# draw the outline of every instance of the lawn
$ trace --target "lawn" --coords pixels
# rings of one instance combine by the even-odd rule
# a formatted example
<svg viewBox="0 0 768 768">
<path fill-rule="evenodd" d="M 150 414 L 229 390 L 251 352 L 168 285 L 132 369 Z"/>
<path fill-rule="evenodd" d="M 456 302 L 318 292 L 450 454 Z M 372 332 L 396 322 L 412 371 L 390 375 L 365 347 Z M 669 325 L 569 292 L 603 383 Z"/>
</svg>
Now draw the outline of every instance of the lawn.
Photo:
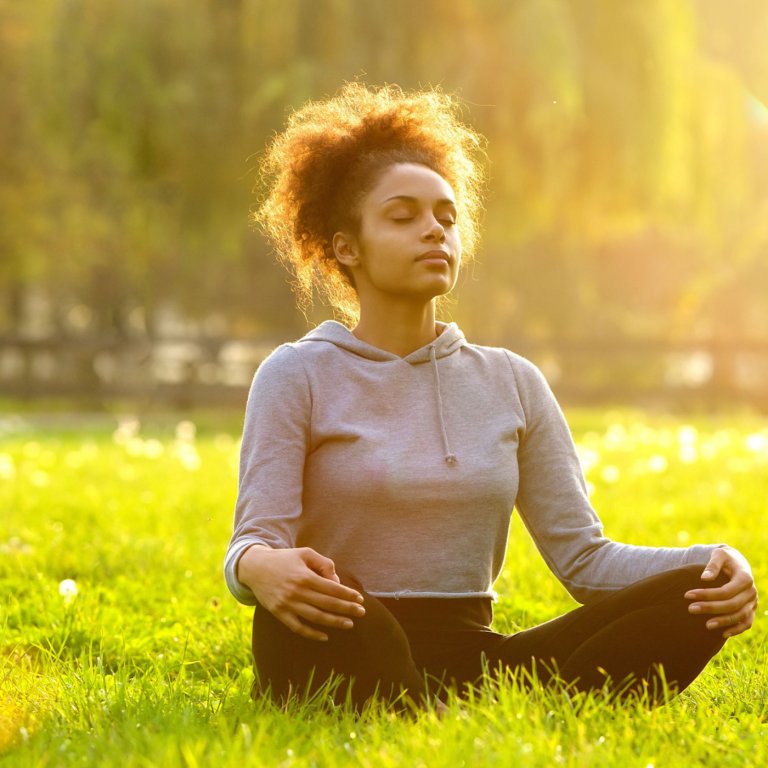
<svg viewBox="0 0 768 768">
<path fill-rule="evenodd" d="M 612 705 L 596 695 L 573 698 L 551 691 L 524 692 L 513 685 L 481 693 L 473 703 L 450 701 L 448 715 L 440 720 L 428 712 L 412 720 L 373 708 L 360 716 L 307 703 L 283 709 L 250 700 L 249 609 L 236 604 L 222 583 L 221 562 L 230 532 L 238 461 L 238 417 L 205 414 L 189 419 L 0 417 L 0 764 L 12 766 L 338 766 L 581 766 L 768 765 L 768 625 L 762 605 L 754 630 L 734 639 L 686 692 L 662 708 L 649 710 L 638 704 Z M 595 504 L 611 537 L 638 544 L 681 545 L 697 542 L 727 542 L 742 550 L 753 564 L 758 586 L 768 584 L 768 430 L 765 419 L 744 414 L 691 418 L 627 411 L 573 411 L 569 414 Z M 544 566 L 518 520 L 514 520 L 505 570 L 497 585 L 496 628 L 507 632 L 549 619 L 575 605 Z"/>
</svg>

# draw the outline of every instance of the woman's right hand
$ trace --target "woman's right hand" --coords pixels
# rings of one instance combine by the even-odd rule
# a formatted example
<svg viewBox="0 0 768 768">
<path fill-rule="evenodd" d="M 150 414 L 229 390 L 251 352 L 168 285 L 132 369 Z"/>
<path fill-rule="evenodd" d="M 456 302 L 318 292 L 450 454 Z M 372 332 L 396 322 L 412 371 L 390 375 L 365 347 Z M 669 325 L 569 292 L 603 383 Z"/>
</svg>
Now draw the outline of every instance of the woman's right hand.
<svg viewBox="0 0 768 768">
<path fill-rule="evenodd" d="M 307 547 L 284 549 L 274 549 L 261 545 L 252 545 L 240 558 L 237 569 L 238 579 L 253 592 L 260 605 L 268 610 L 291 630 L 306 638 L 321 641 L 329 640 L 327 634 L 310 626 L 305 622 L 333 628 L 350 629 L 353 625 L 352 618 L 364 615 L 363 596 L 357 591 L 341 584 L 332 560 Z"/>
</svg>

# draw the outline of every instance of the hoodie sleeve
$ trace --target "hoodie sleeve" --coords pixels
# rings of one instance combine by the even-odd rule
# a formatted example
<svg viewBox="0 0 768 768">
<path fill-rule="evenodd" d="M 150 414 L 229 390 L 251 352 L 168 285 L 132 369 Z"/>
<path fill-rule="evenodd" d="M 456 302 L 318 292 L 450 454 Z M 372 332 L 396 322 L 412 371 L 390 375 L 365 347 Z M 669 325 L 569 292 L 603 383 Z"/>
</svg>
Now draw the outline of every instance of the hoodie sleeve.
<svg viewBox="0 0 768 768">
<path fill-rule="evenodd" d="M 572 437 L 564 416 L 549 386 L 540 371 L 530 362 L 510 354 L 509 359 L 515 374 L 525 418 L 525 426 L 518 453 L 520 479 L 516 506 L 525 525 L 550 569 L 574 598 L 581 603 L 588 603 L 648 576 L 688 564 L 707 562 L 713 549 L 720 545 L 696 545 L 685 548 L 636 546 L 614 542 L 603 535 L 603 526 L 589 500 L 584 477 Z"/>
<path fill-rule="evenodd" d="M 247 402 L 240 456 L 238 493 L 234 517 L 234 530 L 225 558 L 224 573 L 227 586 L 238 601 L 248 605 L 256 605 L 254 594 L 237 579 L 237 565 L 240 557 L 249 546 L 259 543 L 274 548 L 288 548 L 294 546 L 296 522 L 302 511 L 302 484 L 305 458 L 309 443 L 311 399 L 306 373 L 296 351 L 289 345 L 283 345 L 276 350 L 259 366 L 252 383 Z"/>
</svg>

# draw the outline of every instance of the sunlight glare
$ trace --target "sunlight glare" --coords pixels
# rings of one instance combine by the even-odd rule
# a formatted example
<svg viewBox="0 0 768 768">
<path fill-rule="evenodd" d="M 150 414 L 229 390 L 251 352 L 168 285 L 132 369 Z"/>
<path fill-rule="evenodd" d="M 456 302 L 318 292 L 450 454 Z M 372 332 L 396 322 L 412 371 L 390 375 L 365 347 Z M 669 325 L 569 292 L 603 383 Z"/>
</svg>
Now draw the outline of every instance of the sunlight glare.
<svg viewBox="0 0 768 768">
<path fill-rule="evenodd" d="M 662 473 L 668 469 L 668 461 L 663 455 L 655 454 L 648 459 L 647 465 L 650 472 L 657 473 Z"/>
<path fill-rule="evenodd" d="M 10 454 L 2 453 L 0 456 L 0 480 L 12 480 L 16 477 L 16 472 L 14 460 Z"/>
</svg>

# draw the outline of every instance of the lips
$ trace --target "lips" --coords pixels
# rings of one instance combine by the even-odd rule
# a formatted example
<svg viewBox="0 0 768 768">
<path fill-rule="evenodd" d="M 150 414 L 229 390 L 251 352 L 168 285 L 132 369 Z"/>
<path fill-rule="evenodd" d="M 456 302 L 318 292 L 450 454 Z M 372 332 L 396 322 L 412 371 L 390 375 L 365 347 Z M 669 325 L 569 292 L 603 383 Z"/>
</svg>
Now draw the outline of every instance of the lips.
<svg viewBox="0 0 768 768">
<path fill-rule="evenodd" d="M 423 261 L 427 260 L 432 261 L 437 261 L 441 260 L 447 263 L 450 263 L 451 259 L 450 255 L 444 251 L 438 249 L 434 249 L 420 255 L 417 259 L 417 261 Z"/>
</svg>

